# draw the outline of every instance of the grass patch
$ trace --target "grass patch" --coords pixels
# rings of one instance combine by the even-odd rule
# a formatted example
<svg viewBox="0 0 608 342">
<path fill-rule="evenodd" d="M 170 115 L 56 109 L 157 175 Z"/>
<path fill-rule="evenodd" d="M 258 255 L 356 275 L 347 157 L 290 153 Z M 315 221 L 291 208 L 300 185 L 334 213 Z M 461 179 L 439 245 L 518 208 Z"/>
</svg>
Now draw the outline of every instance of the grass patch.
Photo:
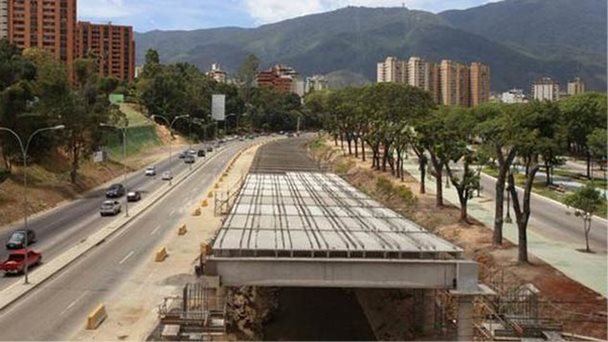
<svg viewBox="0 0 608 342">
<path fill-rule="evenodd" d="M 312 150 L 318 150 L 323 149 L 327 147 L 325 141 L 325 139 L 321 138 L 317 138 L 309 144 L 309 148 Z"/>
<path fill-rule="evenodd" d="M 139 111 L 135 109 L 133 104 L 124 103 L 120 105 L 120 109 L 126 116 L 129 122 L 127 130 L 127 156 L 132 156 L 139 153 L 147 148 L 163 145 L 157 134 L 155 123 L 149 119 Z M 121 161 L 123 158 L 122 132 L 113 129 L 104 131 L 104 141 L 107 151 L 112 159 Z"/>
<path fill-rule="evenodd" d="M 125 114 L 127 119 L 129 123 L 129 127 L 151 126 L 155 126 L 154 122 L 147 117 L 142 113 L 135 108 L 135 105 L 127 103 L 121 103 L 120 106 L 120 110 Z"/>
<path fill-rule="evenodd" d="M 411 207 L 417 203 L 417 198 L 409 188 L 405 186 L 401 185 L 396 186 L 393 182 L 386 177 L 380 175 L 376 180 L 376 191 L 385 196 L 389 199 L 397 198 L 404 203 L 407 207 Z"/>
<path fill-rule="evenodd" d="M 338 174 L 345 174 L 349 172 L 355 165 L 355 162 L 350 160 L 345 160 L 338 162 L 334 168 L 334 171 Z"/>
</svg>

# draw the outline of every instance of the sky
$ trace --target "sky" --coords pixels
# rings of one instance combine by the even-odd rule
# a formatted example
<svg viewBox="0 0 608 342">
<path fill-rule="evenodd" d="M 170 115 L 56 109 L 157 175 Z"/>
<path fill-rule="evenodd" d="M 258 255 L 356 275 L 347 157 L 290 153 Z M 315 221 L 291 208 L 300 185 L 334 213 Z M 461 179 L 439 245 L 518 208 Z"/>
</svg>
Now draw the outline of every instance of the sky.
<svg viewBox="0 0 608 342">
<path fill-rule="evenodd" d="M 386 7 L 405 6 L 411 9 L 425 10 L 435 13 L 450 9 L 463 9 L 484 4 L 494 0 L 78 0 L 78 19 L 101 23 L 110 22 L 117 24 L 132 25 L 137 32 L 144 32 L 152 30 L 188 30 L 228 26 L 253 27 L 313 13 L 320 13 L 348 6 Z"/>
</svg>

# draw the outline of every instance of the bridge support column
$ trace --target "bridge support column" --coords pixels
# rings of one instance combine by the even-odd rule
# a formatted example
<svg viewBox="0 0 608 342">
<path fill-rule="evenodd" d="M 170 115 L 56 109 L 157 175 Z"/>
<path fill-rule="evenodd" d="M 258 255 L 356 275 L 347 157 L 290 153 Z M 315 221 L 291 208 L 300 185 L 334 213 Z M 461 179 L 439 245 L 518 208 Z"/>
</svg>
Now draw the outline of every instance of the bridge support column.
<svg viewBox="0 0 608 342">
<path fill-rule="evenodd" d="M 457 341 L 473 341 L 473 300 L 474 296 L 470 295 L 459 295 L 458 298 L 458 304 L 457 327 Z"/>
</svg>

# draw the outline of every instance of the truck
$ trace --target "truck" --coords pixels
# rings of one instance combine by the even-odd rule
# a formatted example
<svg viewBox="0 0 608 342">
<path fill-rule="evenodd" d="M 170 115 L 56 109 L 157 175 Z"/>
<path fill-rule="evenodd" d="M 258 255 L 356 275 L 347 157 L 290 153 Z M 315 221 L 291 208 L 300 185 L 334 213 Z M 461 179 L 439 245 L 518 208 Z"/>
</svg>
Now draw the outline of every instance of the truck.
<svg viewBox="0 0 608 342">
<path fill-rule="evenodd" d="M 11 251 L 7 259 L 0 264 L 0 271 L 17 274 L 24 272 L 27 263 L 28 268 L 36 265 L 40 264 L 41 260 L 42 254 L 29 249 L 20 249 L 18 250 Z"/>
</svg>

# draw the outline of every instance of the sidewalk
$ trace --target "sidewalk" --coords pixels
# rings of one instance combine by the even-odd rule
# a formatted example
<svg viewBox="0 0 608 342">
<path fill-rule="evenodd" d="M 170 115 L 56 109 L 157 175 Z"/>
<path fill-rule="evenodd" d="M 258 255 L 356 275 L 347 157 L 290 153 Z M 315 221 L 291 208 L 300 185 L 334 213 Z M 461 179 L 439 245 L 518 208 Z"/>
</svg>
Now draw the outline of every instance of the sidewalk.
<svg viewBox="0 0 608 342">
<path fill-rule="evenodd" d="M 608 289 L 608 273 L 607 268 L 608 264 L 606 256 L 602 254 L 589 254 L 576 251 L 581 245 L 549 239 L 534 232 L 534 225 L 530 223 L 528 229 L 528 251 L 574 280 L 606 297 Z M 468 201 L 468 214 L 484 224 L 491 229 L 494 225 L 494 201 L 485 197 L 476 197 Z M 503 232 L 505 238 L 517 246 L 518 240 L 517 228 L 514 223 L 510 224 L 504 223 Z M 420 173 L 415 159 L 404 160 L 404 170 L 420 182 Z M 460 207 L 457 194 L 453 186 L 448 189 L 444 187 L 443 194 L 446 201 L 458 207 Z M 426 188 L 429 193 L 435 193 L 435 179 L 426 177 Z"/>
</svg>

